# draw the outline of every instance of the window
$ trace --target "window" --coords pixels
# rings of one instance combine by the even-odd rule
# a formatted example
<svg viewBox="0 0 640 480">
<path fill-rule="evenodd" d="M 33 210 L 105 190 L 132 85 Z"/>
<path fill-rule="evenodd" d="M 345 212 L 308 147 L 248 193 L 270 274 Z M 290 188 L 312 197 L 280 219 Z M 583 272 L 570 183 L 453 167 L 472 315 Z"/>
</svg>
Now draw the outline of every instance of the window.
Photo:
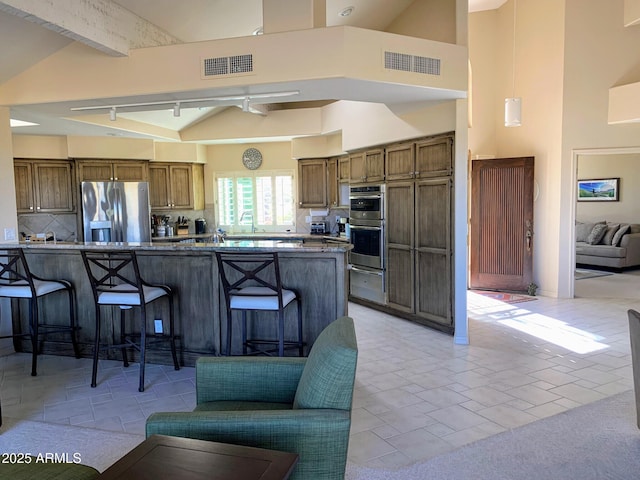
<svg viewBox="0 0 640 480">
<path fill-rule="evenodd" d="M 219 227 L 227 230 L 247 232 L 252 230 L 259 231 L 284 231 L 290 229 L 294 224 L 295 213 L 293 187 L 293 172 L 289 170 L 266 172 L 231 172 L 217 176 L 217 214 Z"/>
</svg>

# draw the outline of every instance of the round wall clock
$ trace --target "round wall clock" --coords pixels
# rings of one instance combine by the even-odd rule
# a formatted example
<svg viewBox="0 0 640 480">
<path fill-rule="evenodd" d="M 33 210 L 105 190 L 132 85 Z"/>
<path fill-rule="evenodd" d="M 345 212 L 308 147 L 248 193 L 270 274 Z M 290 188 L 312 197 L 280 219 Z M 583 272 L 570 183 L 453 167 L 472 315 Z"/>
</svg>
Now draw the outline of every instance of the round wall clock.
<svg viewBox="0 0 640 480">
<path fill-rule="evenodd" d="M 242 160 L 243 164 L 247 169 L 254 170 L 259 168 L 262 162 L 262 155 L 260 151 L 255 148 L 247 148 L 243 153 Z"/>
</svg>

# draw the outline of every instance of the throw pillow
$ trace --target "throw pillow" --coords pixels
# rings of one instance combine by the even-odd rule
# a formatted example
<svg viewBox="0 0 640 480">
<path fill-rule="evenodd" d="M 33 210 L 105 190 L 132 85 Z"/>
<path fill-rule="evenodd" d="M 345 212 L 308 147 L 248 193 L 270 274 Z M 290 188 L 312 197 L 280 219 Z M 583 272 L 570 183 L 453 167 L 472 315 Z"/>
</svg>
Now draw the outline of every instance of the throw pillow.
<svg viewBox="0 0 640 480">
<path fill-rule="evenodd" d="M 584 222 L 576 221 L 576 242 L 586 242 L 588 236 L 591 232 L 593 228 L 596 224 L 605 223 L 605 221 L 591 222 Z"/>
<path fill-rule="evenodd" d="M 607 224 L 607 228 L 603 237 L 600 243 L 606 245 L 612 245 L 612 240 L 615 234 L 619 228 L 621 224 Z"/>
<path fill-rule="evenodd" d="M 606 232 L 607 226 L 606 224 L 596 224 L 593 228 L 591 232 L 586 239 L 586 243 L 596 245 L 601 241 L 604 236 Z"/>
<path fill-rule="evenodd" d="M 611 244 L 613 246 L 619 246 L 624 235 L 629 232 L 630 228 L 630 225 L 626 224 L 624 224 L 620 226 L 620 227 L 613 237 Z"/>
</svg>

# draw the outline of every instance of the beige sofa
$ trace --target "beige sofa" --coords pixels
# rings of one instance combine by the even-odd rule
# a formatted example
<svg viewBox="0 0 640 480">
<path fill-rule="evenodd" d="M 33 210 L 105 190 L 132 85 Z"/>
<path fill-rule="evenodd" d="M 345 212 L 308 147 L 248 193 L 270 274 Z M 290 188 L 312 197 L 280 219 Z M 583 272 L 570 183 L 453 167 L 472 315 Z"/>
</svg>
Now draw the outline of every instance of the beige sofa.
<svg viewBox="0 0 640 480">
<path fill-rule="evenodd" d="M 576 222 L 576 264 L 581 265 L 605 267 L 620 269 L 640 266 L 640 224 L 629 224 L 600 221 L 598 222 Z M 604 235 L 600 239 L 592 235 L 597 224 L 606 226 Z M 621 226 L 630 225 L 625 233 L 616 237 L 615 225 Z M 603 230 L 602 226 L 597 230 Z M 612 245 L 612 240 L 616 240 Z"/>
</svg>

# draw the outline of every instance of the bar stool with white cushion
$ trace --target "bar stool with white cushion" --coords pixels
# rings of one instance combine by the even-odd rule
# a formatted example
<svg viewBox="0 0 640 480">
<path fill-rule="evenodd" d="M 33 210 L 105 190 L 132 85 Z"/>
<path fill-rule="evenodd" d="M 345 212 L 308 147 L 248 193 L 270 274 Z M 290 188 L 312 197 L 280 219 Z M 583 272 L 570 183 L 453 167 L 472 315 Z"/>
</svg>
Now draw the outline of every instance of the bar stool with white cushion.
<svg viewBox="0 0 640 480">
<path fill-rule="evenodd" d="M 265 253 L 251 252 L 218 252 L 216 254 L 221 281 L 224 293 L 227 316 L 226 339 L 226 354 L 231 355 L 232 335 L 232 313 L 239 310 L 242 314 L 242 340 L 243 354 L 262 354 L 283 356 L 286 349 L 296 348 L 302 357 L 304 348 L 302 322 L 302 309 L 300 295 L 294 290 L 283 286 L 281 281 L 278 254 L 274 252 Z M 277 338 L 247 338 L 247 311 L 270 311 L 277 312 Z M 297 305 L 297 338 L 293 340 L 285 340 L 285 308 L 295 301 Z M 263 348 L 274 344 L 273 348 Z"/>
<path fill-rule="evenodd" d="M 175 341 L 173 292 L 171 288 L 165 285 L 153 284 L 144 281 L 141 277 L 136 255 L 134 251 L 120 250 L 83 250 L 81 254 L 92 288 L 95 304 L 96 328 L 91 386 L 96 387 L 99 349 L 121 348 L 124 366 L 129 367 L 126 348 L 131 347 L 139 351 L 140 365 L 139 392 L 144 392 L 145 357 L 148 338 L 154 338 L 158 341 L 169 341 L 175 370 L 179 370 Z M 146 330 L 147 318 L 146 305 L 161 298 L 166 298 L 169 305 L 169 335 L 159 334 L 148 334 Z M 114 339 L 112 345 L 100 346 L 100 332 L 102 324 L 101 306 L 118 306 L 120 310 L 120 343 Z M 140 311 L 139 332 L 131 332 L 127 330 L 125 312 L 138 307 Z"/>
<path fill-rule="evenodd" d="M 64 332 L 70 332 L 75 358 L 81 358 L 76 338 L 76 324 L 75 291 L 73 286 L 68 280 L 57 280 L 47 279 L 34 275 L 30 270 L 22 248 L 5 248 L 0 251 L 0 297 L 19 299 L 27 299 L 29 303 L 29 333 L 14 333 L 0 337 L 3 338 L 30 337 L 32 348 L 32 367 L 31 376 L 37 376 L 38 338 L 51 333 Z M 69 308 L 69 325 L 47 324 L 42 322 L 38 299 L 42 297 L 56 292 L 66 292 L 68 296 Z"/>
</svg>

